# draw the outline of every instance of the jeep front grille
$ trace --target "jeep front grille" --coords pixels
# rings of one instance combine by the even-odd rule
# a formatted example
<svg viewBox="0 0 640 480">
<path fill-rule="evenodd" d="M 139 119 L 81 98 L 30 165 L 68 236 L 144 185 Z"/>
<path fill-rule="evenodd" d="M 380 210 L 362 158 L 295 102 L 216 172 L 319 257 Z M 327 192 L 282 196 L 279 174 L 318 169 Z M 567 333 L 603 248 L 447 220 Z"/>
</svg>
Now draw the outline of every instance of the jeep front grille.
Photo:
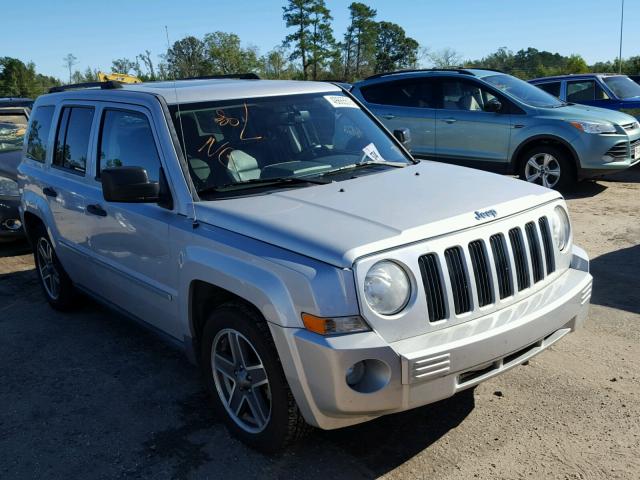
<svg viewBox="0 0 640 480">
<path fill-rule="evenodd" d="M 536 284 L 555 271 L 555 262 L 552 238 L 547 217 L 542 217 L 535 221 L 530 221 L 522 227 L 511 228 L 507 233 L 495 233 L 488 238 L 488 242 L 483 239 L 474 240 L 465 246 L 453 246 L 442 251 L 443 261 L 438 253 L 430 253 L 419 257 L 419 264 L 426 297 L 429 320 L 434 322 L 461 315 L 492 304 L 509 297 Z M 447 312 L 448 298 L 452 300 L 453 312 Z"/>
<path fill-rule="evenodd" d="M 435 322 L 446 318 L 447 313 L 442 282 L 440 276 L 440 271 L 437 254 L 429 254 L 419 257 L 419 263 L 420 269 L 423 280 L 426 296 L 428 313 L 430 321 Z"/>
</svg>

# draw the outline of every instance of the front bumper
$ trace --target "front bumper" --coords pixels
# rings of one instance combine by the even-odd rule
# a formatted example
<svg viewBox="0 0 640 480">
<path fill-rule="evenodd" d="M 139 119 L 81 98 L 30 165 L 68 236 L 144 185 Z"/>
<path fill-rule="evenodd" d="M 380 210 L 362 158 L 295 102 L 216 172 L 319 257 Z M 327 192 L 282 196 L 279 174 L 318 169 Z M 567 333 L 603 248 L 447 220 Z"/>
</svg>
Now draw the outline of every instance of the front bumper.
<svg viewBox="0 0 640 480">
<path fill-rule="evenodd" d="M 485 316 L 441 330 L 391 343 L 386 342 L 374 332 L 328 337 L 323 337 L 302 329 L 283 328 L 271 324 L 271 330 L 278 348 L 286 375 L 297 402 L 307 422 L 324 429 L 334 429 L 363 422 L 382 415 L 414 408 L 441 400 L 523 363 L 581 325 L 587 316 L 592 284 L 586 256 L 578 250 L 570 269 L 542 290 L 509 307 Z M 346 384 L 345 371 L 355 363 L 363 360 L 372 361 L 371 376 L 364 387 L 357 391 Z"/>
<path fill-rule="evenodd" d="M 12 197 L 0 196 L 0 239 L 20 238 L 24 236 L 24 231 L 22 227 L 22 223 L 18 208 L 20 204 L 20 200 L 19 197 Z"/>
<path fill-rule="evenodd" d="M 640 158 L 634 158 L 630 145 L 634 144 L 640 137 L 640 130 L 637 129 L 626 134 L 606 135 L 583 134 L 579 135 L 572 140 L 572 145 L 578 156 L 580 164 L 578 174 L 579 178 L 590 178 L 627 169 L 628 168 L 640 162 Z M 617 158 L 612 161 L 605 161 L 604 158 L 610 150 L 617 145 L 620 146 L 626 144 L 627 148 L 627 155 L 623 158 Z"/>
</svg>

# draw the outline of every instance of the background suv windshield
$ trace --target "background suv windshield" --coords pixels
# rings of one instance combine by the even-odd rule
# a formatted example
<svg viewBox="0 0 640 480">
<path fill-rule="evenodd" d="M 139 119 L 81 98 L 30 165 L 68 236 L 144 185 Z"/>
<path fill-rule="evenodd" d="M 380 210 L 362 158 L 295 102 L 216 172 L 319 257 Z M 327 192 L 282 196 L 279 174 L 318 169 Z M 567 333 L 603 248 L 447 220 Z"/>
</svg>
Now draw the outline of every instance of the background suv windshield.
<svg viewBox="0 0 640 480">
<path fill-rule="evenodd" d="M 535 107 L 554 107 L 561 106 L 564 104 L 553 96 L 539 88 L 510 75 L 499 74 L 485 77 L 482 79 L 500 90 L 528 105 Z"/>
<path fill-rule="evenodd" d="M 627 76 L 612 76 L 610 77 L 603 77 L 603 80 L 606 84 L 613 92 L 617 97 L 623 99 L 640 97 L 640 85 L 636 83 Z"/>
<path fill-rule="evenodd" d="M 0 153 L 3 152 L 19 150 L 22 148 L 23 141 L 28 121 L 26 116 L 21 114 L 6 114 L 0 113 Z"/>
<path fill-rule="evenodd" d="M 384 132 L 348 97 L 339 92 L 314 94 L 180 105 L 179 113 L 177 107 L 172 107 L 172 116 L 187 158 L 190 174 L 198 190 L 261 179 L 288 177 L 310 177 L 366 161 L 385 161 L 409 163 L 410 161 Z"/>
</svg>

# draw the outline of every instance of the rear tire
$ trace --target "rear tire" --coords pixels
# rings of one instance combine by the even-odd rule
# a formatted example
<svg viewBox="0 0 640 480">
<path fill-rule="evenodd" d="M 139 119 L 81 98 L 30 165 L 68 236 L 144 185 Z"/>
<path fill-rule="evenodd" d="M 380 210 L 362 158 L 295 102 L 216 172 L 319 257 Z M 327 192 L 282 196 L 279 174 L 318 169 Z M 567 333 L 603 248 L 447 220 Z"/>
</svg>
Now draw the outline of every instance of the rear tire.
<svg viewBox="0 0 640 480">
<path fill-rule="evenodd" d="M 201 366 L 206 386 L 213 398 L 214 408 L 231 433 L 249 446 L 266 453 L 277 452 L 303 436 L 310 428 L 303 419 L 287 383 L 274 343 L 265 320 L 254 310 L 239 302 L 229 302 L 213 310 L 205 326 L 201 346 Z"/>
<path fill-rule="evenodd" d="M 45 296 L 48 302 L 54 309 L 64 311 L 72 308 L 76 294 L 73 284 L 56 255 L 53 245 L 44 227 L 40 226 L 35 230 L 32 240 L 34 259 L 39 280 Z"/>
<path fill-rule="evenodd" d="M 541 144 L 526 151 L 522 156 L 519 174 L 520 178 L 528 182 L 533 183 L 557 190 L 565 190 L 575 185 L 577 181 L 575 167 L 572 160 L 563 150 L 551 145 Z"/>
</svg>

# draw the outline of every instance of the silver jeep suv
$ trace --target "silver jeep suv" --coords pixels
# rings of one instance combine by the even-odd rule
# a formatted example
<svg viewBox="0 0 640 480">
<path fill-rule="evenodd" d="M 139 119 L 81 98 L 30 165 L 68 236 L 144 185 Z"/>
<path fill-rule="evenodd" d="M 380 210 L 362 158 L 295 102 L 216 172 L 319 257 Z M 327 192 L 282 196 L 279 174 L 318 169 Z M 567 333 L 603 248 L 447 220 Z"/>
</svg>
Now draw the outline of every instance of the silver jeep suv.
<svg viewBox="0 0 640 480">
<path fill-rule="evenodd" d="M 523 363 L 581 325 L 586 317 L 592 284 L 587 255 L 573 244 L 567 208 L 560 194 L 543 187 L 471 169 L 413 159 L 398 140 L 347 92 L 328 83 L 228 79 L 183 81 L 69 90 L 38 97 L 19 168 L 22 219 L 33 247 L 38 272 L 47 301 L 56 309 L 72 308 L 77 290 L 148 326 L 185 351 L 202 370 L 216 409 L 233 433 L 252 446 L 267 451 L 279 449 L 306 430 L 307 424 L 331 430 L 438 401 Z"/>
</svg>

